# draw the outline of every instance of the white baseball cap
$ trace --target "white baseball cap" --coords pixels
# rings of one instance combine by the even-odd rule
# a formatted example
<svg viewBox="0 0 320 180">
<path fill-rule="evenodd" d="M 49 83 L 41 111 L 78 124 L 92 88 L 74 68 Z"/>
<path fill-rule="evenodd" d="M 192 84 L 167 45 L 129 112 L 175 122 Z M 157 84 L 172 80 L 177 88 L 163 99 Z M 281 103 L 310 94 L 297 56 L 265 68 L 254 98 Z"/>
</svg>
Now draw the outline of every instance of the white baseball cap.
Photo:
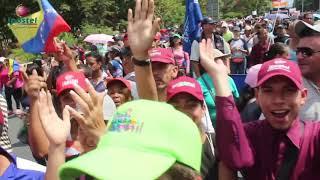
<svg viewBox="0 0 320 180">
<path fill-rule="evenodd" d="M 303 21 L 299 20 L 301 21 L 298 21 L 295 25 L 295 30 L 296 34 L 300 37 L 311 35 L 313 33 L 319 33 L 320 36 L 320 23 L 315 23 L 315 25 L 312 25 Z"/>
</svg>

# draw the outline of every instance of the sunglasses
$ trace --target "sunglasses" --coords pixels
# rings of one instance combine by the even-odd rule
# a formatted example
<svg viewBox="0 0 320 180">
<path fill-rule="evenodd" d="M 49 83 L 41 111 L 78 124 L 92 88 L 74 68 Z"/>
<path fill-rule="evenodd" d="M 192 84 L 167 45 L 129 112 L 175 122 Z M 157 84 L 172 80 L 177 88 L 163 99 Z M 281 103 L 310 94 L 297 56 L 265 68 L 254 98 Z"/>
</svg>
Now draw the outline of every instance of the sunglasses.
<svg viewBox="0 0 320 180">
<path fill-rule="evenodd" d="M 301 53 L 303 57 L 310 57 L 314 55 L 312 54 L 319 53 L 320 51 L 314 51 L 313 49 L 306 47 L 298 47 L 296 51 L 297 56 L 300 52 Z"/>
</svg>

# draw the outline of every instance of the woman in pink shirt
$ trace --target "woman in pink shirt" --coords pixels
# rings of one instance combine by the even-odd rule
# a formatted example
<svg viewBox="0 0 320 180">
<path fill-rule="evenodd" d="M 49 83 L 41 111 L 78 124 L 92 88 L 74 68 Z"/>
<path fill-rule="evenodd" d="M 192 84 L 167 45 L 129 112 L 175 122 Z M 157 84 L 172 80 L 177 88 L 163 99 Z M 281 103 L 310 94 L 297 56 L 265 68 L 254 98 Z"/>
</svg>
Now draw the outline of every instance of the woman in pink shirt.
<svg viewBox="0 0 320 180">
<path fill-rule="evenodd" d="M 5 94 L 8 106 L 8 116 L 13 115 L 13 110 L 11 97 L 13 96 L 16 103 L 16 112 L 17 114 L 21 113 L 20 106 L 22 96 L 22 92 L 23 82 L 22 75 L 20 71 L 15 71 L 10 74 L 9 73 L 9 60 L 7 59 L 3 62 L 5 62 L 5 67 L 2 69 L 0 78 L 1 80 L 1 84 L 4 85 L 5 89 Z"/>
<path fill-rule="evenodd" d="M 179 68 L 179 71 L 186 75 L 188 75 L 190 72 L 190 60 L 189 55 L 188 53 L 183 51 L 182 41 L 182 37 L 178 34 L 174 34 L 171 38 L 170 36 L 170 47 L 172 50 L 173 51 L 175 60 Z"/>
</svg>

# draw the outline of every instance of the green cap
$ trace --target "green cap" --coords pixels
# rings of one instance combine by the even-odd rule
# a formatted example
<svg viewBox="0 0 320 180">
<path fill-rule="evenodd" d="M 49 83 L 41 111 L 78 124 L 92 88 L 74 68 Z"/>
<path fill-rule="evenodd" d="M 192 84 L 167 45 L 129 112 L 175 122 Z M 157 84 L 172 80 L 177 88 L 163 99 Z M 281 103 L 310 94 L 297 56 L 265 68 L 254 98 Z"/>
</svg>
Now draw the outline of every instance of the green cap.
<svg viewBox="0 0 320 180">
<path fill-rule="evenodd" d="M 117 111 L 109 125 L 107 134 L 102 137 L 96 149 L 64 164 L 60 169 L 60 179 L 71 179 L 86 174 L 98 179 L 117 179 L 115 180 L 130 179 L 148 180 L 158 178 L 163 174 L 176 162 L 186 165 L 200 172 L 202 145 L 199 130 L 193 121 L 184 114 L 176 110 L 169 104 L 159 102 L 143 100 L 140 100 L 127 103 L 119 107 Z"/>
<path fill-rule="evenodd" d="M 173 34 L 172 38 L 173 36 L 173 38 L 177 38 L 181 39 L 182 38 L 181 35 L 177 34 Z"/>
</svg>

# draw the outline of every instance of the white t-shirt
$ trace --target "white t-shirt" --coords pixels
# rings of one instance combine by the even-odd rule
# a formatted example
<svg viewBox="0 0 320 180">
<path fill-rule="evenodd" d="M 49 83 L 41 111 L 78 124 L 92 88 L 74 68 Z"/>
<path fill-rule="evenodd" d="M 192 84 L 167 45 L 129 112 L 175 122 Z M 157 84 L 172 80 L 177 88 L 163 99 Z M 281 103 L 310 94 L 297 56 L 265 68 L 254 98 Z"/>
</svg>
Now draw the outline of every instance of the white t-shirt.
<svg viewBox="0 0 320 180">
<path fill-rule="evenodd" d="M 194 40 L 192 44 L 191 49 L 190 60 L 192 61 L 199 62 L 200 56 L 199 46 L 199 42 L 195 40 Z M 224 40 L 223 39 L 224 44 L 224 48 L 225 54 L 230 54 L 231 50 L 230 52 L 230 47 L 228 43 Z M 213 35 L 212 40 L 213 48 L 217 48 L 215 46 L 214 40 L 214 37 Z"/>
<path fill-rule="evenodd" d="M 103 106 L 103 114 L 105 122 L 106 120 L 110 121 L 113 115 L 116 111 L 116 107 L 112 99 L 109 95 L 107 95 L 104 97 Z"/>
<path fill-rule="evenodd" d="M 236 48 L 244 50 L 245 49 L 244 45 L 245 47 L 245 42 L 241 39 L 236 39 L 238 40 L 232 39 L 230 43 L 230 48 L 232 49 L 236 49 Z M 246 54 L 240 51 L 233 51 L 232 56 L 232 58 L 244 58 Z"/>
</svg>

